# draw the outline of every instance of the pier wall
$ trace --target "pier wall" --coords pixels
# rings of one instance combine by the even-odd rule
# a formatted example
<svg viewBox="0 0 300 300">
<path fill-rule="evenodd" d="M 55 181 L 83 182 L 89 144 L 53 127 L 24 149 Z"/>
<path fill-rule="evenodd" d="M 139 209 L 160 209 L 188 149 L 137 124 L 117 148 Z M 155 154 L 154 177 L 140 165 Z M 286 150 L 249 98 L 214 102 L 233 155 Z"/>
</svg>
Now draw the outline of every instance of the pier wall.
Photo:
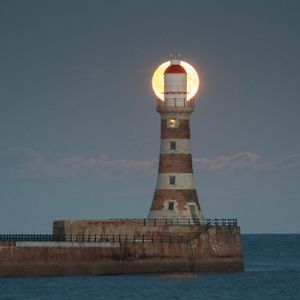
<svg viewBox="0 0 300 300">
<path fill-rule="evenodd" d="M 157 241 L 113 242 L 71 242 L 0 242 L 0 277 L 37 276 L 95 275 L 173 272 L 226 272 L 243 270 L 243 257 L 241 245 L 239 227 L 227 227 L 217 226 L 194 232 L 189 242 L 161 242 Z"/>
</svg>

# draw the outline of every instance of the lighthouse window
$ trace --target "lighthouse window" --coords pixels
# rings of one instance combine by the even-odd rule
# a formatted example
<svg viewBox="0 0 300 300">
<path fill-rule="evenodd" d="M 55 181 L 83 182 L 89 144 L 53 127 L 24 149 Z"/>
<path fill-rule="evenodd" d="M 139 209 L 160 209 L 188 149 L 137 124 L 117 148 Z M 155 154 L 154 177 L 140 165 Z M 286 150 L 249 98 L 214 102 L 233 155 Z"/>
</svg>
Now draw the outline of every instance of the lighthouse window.
<svg viewBox="0 0 300 300">
<path fill-rule="evenodd" d="M 170 175 L 169 180 L 170 185 L 175 185 L 176 183 L 176 177 L 175 176 L 171 176 Z"/>
<path fill-rule="evenodd" d="M 174 202 L 169 202 L 168 205 L 168 210 L 174 210 Z"/>
<path fill-rule="evenodd" d="M 176 150 L 176 142 L 175 141 L 171 141 L 170 144 L 170 149 L 172 150 Z"/>
<path fill-rule="evenodd" d="M 169 119 L 169 126 L 172 128 L 176 127 L 176 119 Z"/>
</svg>

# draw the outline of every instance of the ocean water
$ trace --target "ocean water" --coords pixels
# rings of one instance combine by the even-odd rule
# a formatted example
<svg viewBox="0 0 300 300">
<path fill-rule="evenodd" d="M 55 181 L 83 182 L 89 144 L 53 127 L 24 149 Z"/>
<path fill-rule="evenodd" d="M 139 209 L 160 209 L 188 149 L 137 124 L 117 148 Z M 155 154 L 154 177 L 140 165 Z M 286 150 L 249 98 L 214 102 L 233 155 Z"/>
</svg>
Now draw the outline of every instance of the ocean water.
<svg viewBox="0 0 300 300">
<path fill-rule="evenodd" d="M 0 279 L 0 299 L 109 299 L 155 299 L 220 299 L 224 300 L 243 299 L 261 299 L 280 300 L 287 299 L 300 300 L 300 235 L 242 235 L 245 260 L 245 272 L 236 273 L 200 274 L 139 275 L 102 276 L 88 277 L 62 277 L 32 278 Z"/>
</svg>

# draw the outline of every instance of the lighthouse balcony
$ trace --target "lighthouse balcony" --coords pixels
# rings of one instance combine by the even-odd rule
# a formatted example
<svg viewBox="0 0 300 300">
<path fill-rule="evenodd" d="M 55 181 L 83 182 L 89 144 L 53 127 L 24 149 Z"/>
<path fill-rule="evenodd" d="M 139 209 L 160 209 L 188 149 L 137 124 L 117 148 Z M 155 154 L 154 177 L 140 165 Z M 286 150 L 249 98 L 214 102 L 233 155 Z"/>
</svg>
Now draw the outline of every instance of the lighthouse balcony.
<svg viewBox="0 0 300 300">
<path fill-rule="evenodd" d="M 160 112 L 193 112 L 194 110 L 194 99 L 186 100 L 187 99 L 177 98 L 169 98 L 164 101 L 159 99 L 157 99 L 157 111 Z"/>
</svg>

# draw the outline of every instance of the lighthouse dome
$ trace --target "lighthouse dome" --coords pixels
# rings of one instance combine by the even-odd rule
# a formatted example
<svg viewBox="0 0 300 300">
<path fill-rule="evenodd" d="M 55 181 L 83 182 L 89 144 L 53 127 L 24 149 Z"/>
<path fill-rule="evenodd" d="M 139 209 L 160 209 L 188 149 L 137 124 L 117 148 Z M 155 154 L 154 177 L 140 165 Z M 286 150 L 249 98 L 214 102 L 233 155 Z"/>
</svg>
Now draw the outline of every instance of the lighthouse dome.
<svg viewBox="0 0 300 300">
<path fill-rule="evenodd" d="M 177 60 L 176 62 L 171 61 L 171 65 L 167 67 L 167 68 L 164 73 L 165 74 L 171 73 L 175 73 L 180 74 L 180 73 L 187 74 L 186 70 L 179 64 L 179 60 L 177 64 Z"/>
</svg>

